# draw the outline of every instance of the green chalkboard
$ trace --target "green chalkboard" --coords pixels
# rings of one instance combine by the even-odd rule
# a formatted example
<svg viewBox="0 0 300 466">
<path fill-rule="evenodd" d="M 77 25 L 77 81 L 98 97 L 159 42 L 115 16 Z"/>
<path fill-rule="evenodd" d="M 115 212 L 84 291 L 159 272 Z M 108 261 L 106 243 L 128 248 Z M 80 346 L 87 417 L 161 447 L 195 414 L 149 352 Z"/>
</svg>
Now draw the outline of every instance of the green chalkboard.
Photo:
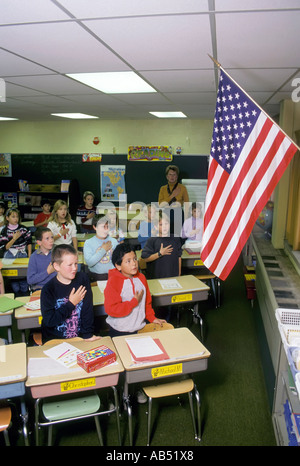
<svg viewBox="0 0 300 466">
<path fill-rule="evenodd" d="M 82 162 L 82 154 L 12 154 L 12 178 L 1 177 L 1 191 L 9 191 L 14 192 L 18 191 L 18 179 L 25 179 L 30 184 L 60 184 L 62 179 L 75 180 L 79 190 L 78 196 L 80 200 L 84 191 L 89 190 L 95 194 L 96 202 L 100 202 L 100 164 L 111 165 L 125 165 L 126 169 L 125 182 L 126 180 L 127 202 L 141 201 L 145 203 L 153 202 L 158 200 L 158 195 L 161 185 L 166 184 L 165 171 L 170 162 L 159 162 L 127 161 L 127 154 L 103 154 L 101 162 Z M 180 172 L 180 178 L 193 179 L 206 179 L 208 167 L 207 162 L 207 155 L 182 155 L 174 156 L 172 164 L 178 165 Z"/>
</svg>

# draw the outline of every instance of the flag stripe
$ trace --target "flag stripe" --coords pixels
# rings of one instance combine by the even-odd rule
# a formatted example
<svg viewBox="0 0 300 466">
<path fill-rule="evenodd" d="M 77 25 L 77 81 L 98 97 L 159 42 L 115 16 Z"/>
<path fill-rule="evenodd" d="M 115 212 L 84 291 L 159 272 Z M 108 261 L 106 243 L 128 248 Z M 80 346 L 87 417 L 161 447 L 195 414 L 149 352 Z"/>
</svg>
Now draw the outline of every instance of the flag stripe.
<svg viewBox="0 0 300 466">
<path fill-rule="evenodd" d="M 248 238 L 251 233 L 254 226 L 256 220 L 258 216 L 269 199 L 270 195 L 266 190 L 261 197 L 256 205 L 256 209 L 255 216 L 249 217 L 248 222 L 239 238 L 238 246 L 232 253 L 229 260 L 225 260 L 225 264 L 223 267 L 221 266 L 217 273 L 219 273 L 221 279 L 225 280 L 236 262 Z M 271 194 L 274 190 L 278 182 L 278 173 L 274 173 L 273 177 L 269 185 L 269 191 Z M 296 151 L 294 146 L 290 146 L 287 155 L 291 160 L 294 155 Z M 286 163 L 286 159 L 283 159 L 279 167 L 279 170 L 282 170 L 282 174 L 288 166 L 288 163 Z"/>
<path fill-rule="evenodd" d="M 216 209 L 218 204 L 222 206 L 216 214 L 215 219 L 211 216 L 210 217 L 214 226 L 213 228 L 217 234 L 220 230 L 222 223 L 224 226 L 225 216 L 228 216 L 234 199 L 236 198 L 241 180 L 239 176 L 243 179 L 254 160 L 247 162 L 252 156 L 252 151 L 257 150 L 262 144 L 266 135 L 267 130 L 269 130 L 271 125 L 270 125 L 268 119 L 266 122 L 263 118 L 263 125 L 260 133 L 262 139 L 257 139 L 253 147 L 249 146 L 250 152 L 248 155 L 245 150 L 245 160 L 242 154 L 238 165 L 235 166 L 236 175 L 235 179 L 226 177 L 228 180 L 228 185 L 225 191 L 224 187 L 218 183 L 218 189 L 214 191 L 213 196 L 210 202 L 210 206 L 214 205 Z M 206 245 L 203 249 L 201 255 L 203 261 L 206 258 L 216 240 L 216 236 L 212 236 L 212 231 L 210 231 L 209 237 L 207 240 Z M 206 219 L 206 213 L 211 214 L 211 213 L 213 209 L 208 209 L 205 213 L 205 217 L 208 227 L 208 219 Z M 261 123 L 259 120 L 257 126 L 261 127 Z M 235 176 L 233 172 L 231 176 Z M 231 185 L 233 182 L 233 188 Z M 230 193 L 230 189 L 233 191 Z"/>
<path fill-rule="evenodd" d="M 231 222 L 231 223 L 220 245 L 220 249 L 211 266 L 215 268 L 227 252 L 226 249 L 230 247 L 230 242 L 234 241 L 237 231 L 238 231 L 241 238 L 243 233 L 252 233 L 247 230 L 247 226 L 249 219 L 251 213 L 258 209 L 257 215 L 258 215 L 266 203 L 272 192 L 272 184 L 273 177 L 277 177 L 278 173 L 275 169 L 280 170 L 280 166 L 277 168 L 276 160 L 273 165 L 271 160 L 273 147 L 271 147 L 263 162 L 254 176 L 250 184 L 248 189 L 240 203 L 239 208 Z M 268 187 L 265 184 L 265 178 L 267 178 L 272 168 L 273 168 L 273 174 Z M 284 138 L 283 134 L 281 133 L 276 136 L 281 142 Z M 262 202 L 264 202 L 260 210 L 258 206 Z M 272 146 L 277 145 L 277 140 L 275 140 Z M 238 238 L 236 238 L 236 244 L 238 242 Z M 238 247 L 235 243 L 233 247 Z M 259 192 L 265 190 L 261 193 Z"/>
<path fill-rule="evenodd" d="M 200 256 L 207 268 L 223 280 L 227 278 L 252 230 L 257 218 L 269 199 L 275 187 L 294 154 L 297 148 L 284 134 L 226 74 L 221 70 L 210 159 L 204 219 L 203 248 Z"/>
</svg>

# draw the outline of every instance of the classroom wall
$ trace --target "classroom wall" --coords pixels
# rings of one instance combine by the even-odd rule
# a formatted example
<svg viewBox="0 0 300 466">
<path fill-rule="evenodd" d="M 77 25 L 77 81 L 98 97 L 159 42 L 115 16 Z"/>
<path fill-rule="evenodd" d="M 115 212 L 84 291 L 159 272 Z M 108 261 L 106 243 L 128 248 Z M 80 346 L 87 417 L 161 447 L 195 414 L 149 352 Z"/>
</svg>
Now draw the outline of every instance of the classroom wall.
<svg viewBox="0 0 300 466">
<path fill-rule="evenodd" d="M 59 119 L 59 121 L 37 122 L 24 122 L 16 121 L 0 123 L 0 153 L 12 153 L 13 179 L 2 178 L 0 191 L 18 191 L 18 179 L 26 179 L 29 184 L 59 184 L 62 179 L 76 179 L 79 183 L 80 197 L 86 189 L 93 191 L 100 202 L 100 163 L 82 163 L 81 159 L 82 153 L 99 153 L 103 155 L 102 164 L 126 164 L 126 186 L 128 202 L 141 201 L 147 203 L 158 200 L 159 189 L 162 184 L 166 184 L 165 169 L 168 163 L 162 162 L 127 162 L 127 155 L 129 145 L 140 145 L 151 146 L 162 145 L 171 146 L 174 152 L 179 145 L 182 149 L 182 155 L 174 155 L 172 162 L 180 167 L 181 178 L 198 178 L 202 179 L 207 177 L 207 156 L 210 150 L 211 137 L 213 124 L 212 120 L 190 120 L 186 119 L 170 120 L 128 120 L 110 121 L 94 120 L 72 121 Z M 101 140 L 98 145 L 93 144 L 94 136 Z"/>
<path fill-rule="evenodd" d="M 209 154 L 213 124 L 212 120 L 196 120 L 182 119 L 164 120 L 160 119 L 150 120 L 82 120 L 70 121 L 61 119 L 57 121 L 30 121 L 26 122 L 14 121 L 0 123 L 0 153 L 41 154 L 53 154 L 90 153 L 97 152 L 109 154 L 126 154 L 130 145 L 162 145 L 171 146 L 174 150 L 178 146 L 182 147 L 182 153 L 192 155 Z M 93 144 L 94 137 L 98 137 L 101 142 L 97 145 Z"/>
</svg>

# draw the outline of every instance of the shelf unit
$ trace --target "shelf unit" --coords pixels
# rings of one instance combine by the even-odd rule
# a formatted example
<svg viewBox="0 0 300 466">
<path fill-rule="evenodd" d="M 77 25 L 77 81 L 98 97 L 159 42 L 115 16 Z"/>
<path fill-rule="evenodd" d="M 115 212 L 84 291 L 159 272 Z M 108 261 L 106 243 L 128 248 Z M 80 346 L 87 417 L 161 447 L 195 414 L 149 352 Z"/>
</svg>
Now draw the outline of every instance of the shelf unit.
<svg viewBox="0 0 300 466">
<path fill-rule="evenodd" d="M 61 192 L 61 185 L 47 185 L 29 184 L 29 191 L 18 191 L 18 207 L 21 213 L 22 220 L 34 220 L 38 213 L 42 211 L 41 205 L 40 203 L 42 199 L 48 199 L 52 207 L 56 201 L 60 199 L 65 200 L 68 204 L 68 196 L 69 196 L 67 192 Z"/>
<path fill-rule="evenodd" d="M 272 404 L 272 420 L 277 444 L 281 446 L 297 445 L 296 439 L 289 430 L 289 420 L 284 409 L 287 404 L 290 408 L 292 413 L 299 414 L 300 410 L 299 396 L 290 367 L 284 344 L 278 327 L 279 323 L 276 317 L 276 309 L 284 308 L 294 310 L 300 309 L 300 278 L 285 251 L 276 249 L 272 246 L 271 242 L 260 236 L 252 235 L 250 251 L 255 254 L 256 288 L 258 304 L 270 357 L 269 371 L 275 371 Z M 266 374 L 266 386 L 270 383 Z"/>
</svg>

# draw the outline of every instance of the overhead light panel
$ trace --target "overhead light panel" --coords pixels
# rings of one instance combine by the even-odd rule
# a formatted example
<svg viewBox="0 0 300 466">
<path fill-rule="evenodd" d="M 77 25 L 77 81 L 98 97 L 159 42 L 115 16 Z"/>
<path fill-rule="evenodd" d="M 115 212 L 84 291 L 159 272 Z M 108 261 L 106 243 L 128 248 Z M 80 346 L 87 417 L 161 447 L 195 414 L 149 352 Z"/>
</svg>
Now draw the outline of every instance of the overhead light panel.
<svg viewBox="0 0 300 466">
<path fill-rule="evenodd" d="M 67 76 L 98 90 L 104 93 L 109 94 L 138 93 L 153 93 L 157 91 L 147 83 L 134 72 L 101 72 L 97 73 L 83 73 L 67 74 Z"/>
<path fill-rule="evenodd" d="M 98 119 L 98 117 L 85 114 L 79 113 L 52 113 L 51 115 L 65 118 L 74 119 Z"/>
<path fill-rule="evenodd" d="M 187 118 L 187 116 L 181 112 L 148 112 L 151 114 L 159 118 Z"/>
<path fill-rule="evenodd" d="M 7 121 L 18 120 L 18 118 L 3 117 L 0 117 L 0 121 Z"/>
</svg>

